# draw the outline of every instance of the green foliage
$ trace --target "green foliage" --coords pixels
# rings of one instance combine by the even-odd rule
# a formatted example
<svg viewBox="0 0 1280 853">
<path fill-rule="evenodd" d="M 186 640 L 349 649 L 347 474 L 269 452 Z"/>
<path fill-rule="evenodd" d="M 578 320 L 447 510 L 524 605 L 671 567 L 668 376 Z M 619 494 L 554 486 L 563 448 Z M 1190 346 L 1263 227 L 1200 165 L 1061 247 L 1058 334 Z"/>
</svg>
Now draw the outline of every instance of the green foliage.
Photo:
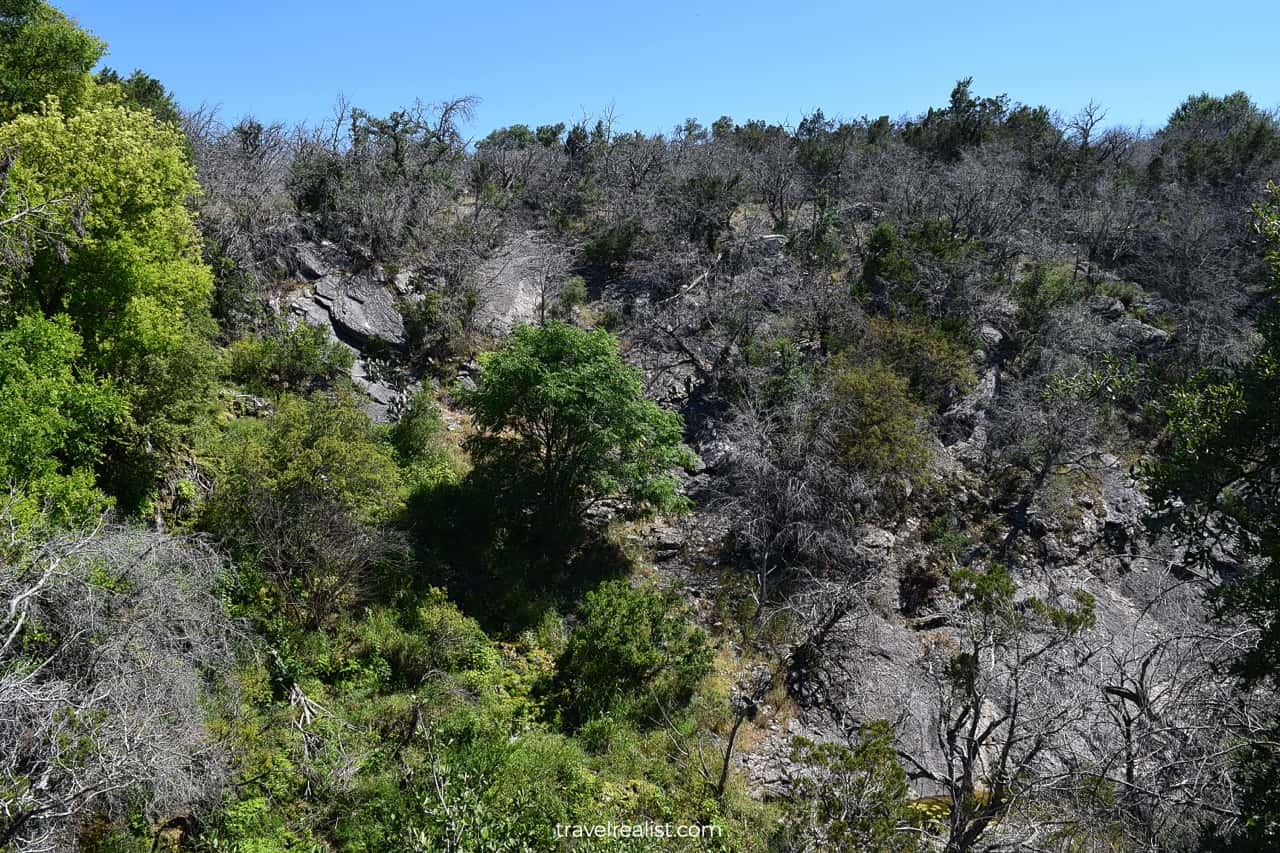
<svg viewBox="0 0 1280 853">
<path fill-rule="evenodd" d="M 817 743 L 804 738 L 794 738 L 792 746 L 792 760 L 807 767 L 810 772 L 800 776 L 788 809 L 788 827 L 797 838 L 825 849 L 903 851 L 916 850 L 915 835 L 901 829 L 907 821 L 909 788 L 906 774 L 897 758 L 892 725 L 886 721 L 874 721 L 863 725 L 856 743 L 847 745 L 829 742 Z"/>
<path fill-rule="evenodd" d="M 626 264 L 642 234 L 642 226 L 639 220 L 632 218 L 613 225 L 603 223 L 596 225 L 591 231 L 583 248 L 583 255 L 588 263 L 603 270 L 611 276 L 617 276 L 625 271 Z"/>
<path fill-rule="evenodd" d="M 1174 155 L 1182 177 L 1191 182 L 1202 181 L 1221 186 L 1246 178 L 1266 177 L 1266 170 L 1280 158 L 1280 127 L 1274 117 L 1258 108 L 1244 92 L 1238 91 L 1220 98 L 1206 93 L 1188 98 L 1174 112 L 1159 136 L 1164 142 L 1161 156 Z"/>
<path fill-rule="evenodd" d="M 913 399 L 908 380 L 878 361 L 864 365 L 850 364 L 847 358 L 838 355 L 833 361 L 833 386 L 831 403 L 837 426 L 844 465 L 872 477 L 913 479 L 921 474 L 928 459 L 928 451 L 920 431 L 920 423 L 925 410 Z"/>
<path fill-rule="evenodd" d="M 452 478 L 455 467 L 451 458 L 446 437 L 447 429 L 442 413 L 428 390 L 424 389 L 415 394 L 390 429 L 389 437 L 407 481 L 420 487 L 432 487 Z"/>
<path fill-rule="evenodd" d="M 213 326 L 207 309 L 212 286 L 210 271 L 201 263 L 198 238 L 184 201 L 197 191 L 183 136 L 176 127 L 159 125 L 150 115 L 117 106 L 100 106 L 67 115 L 54 102 L 37 114 L 25 114 L 0 127 L 0 146 L 20 153 L 10 173 L 11 182 L 34 203 L 91 197 L 91 204 L 65 228 L 84 234 L 69 244 L 39 239 L 33 247 L 31 268 L 13 282 L 0 313 L 0 326 L 9 326 L 23 313 L 65 314 L 84 345 L 77 367 L 111 381 L 130 407 L 129 430 L 116 447 L 102 484 L 130 510 L 137 507 L 148 490 L 160 456 L 174 445 L 203 405 L 213 358 L 208 340 Z"/>
<path fill-rule="evenodd" d="M 864 355 L 889 367 L 900 376 L 906 377 L 916 398 L 934 407 L 941 407 L 955 397 L 968 393 L 976 382 L 970 348 L 934 327 L 919 321 L 874 317 L 868 321 L 866 335 L 858 346 Z"/>
<path fill-rule="evenodd" d="M 656 701 L 667 708 L 685 702 L 703 677 L 710 671 L 713 653 L 703 633 L 689 622 L 679 597 L 673 593 L 659 594 L 647 589 L 632 587 L 625 579 L 606 582 L 586 596 L 580 611 L 581 622 L 573 633 L 559 666 L 565 718 L 576 726 L 614 711 L 644 722 Z"/>
<path fill-rule="evenodd" d="M 0 121 L 20 113 L 33 111 L 46 97 L 54 96 L 70 111 L 74 111 L 89 99 L 93 83 L 90 70 L 106 50 L 106 45 L 43 0 L 1 0 L 0 5 Z"/>
<path fill-rule="evenodd" d="M 241 419 L 234 423 L 218 446 L 218 479 L 199 520 L 202 526 L 218 535 L 248 565 L 260 567 L 273 587 L 274 597 L 309 624 L 318 626 L 341 606 L 360 600 L 372 571 L 394 550 L 387 532 L 379 526 L 400 508 L 400 475 L 390 450 L 377 441 L 372 424 L 350 395 L 341 393 L 304 399 L 287 394 L 279 398 L 276 411 L 268 419 Z M 256 587 L 246 583 L 240 594 L 251 601 L 261 599 Z"/>
<path fill-rule="evenodd" d="M 691 453 L 681 444 L 682 418 L 645 399 L 639 373 L 621 360 L 616 339 L 603 330 L 588 331 L 553 320 L 543 327 L 520 326 L 501 350 L 481 356 L 483 372 L 474 390 L 459 392 L 460 400 L 473 416 L 478 433 L 466 441 L 479 478 L 511 503 L 518 514 L 529 514 L 533 527 L 553 536 L 575 529 L 585 508 L 599 499 L 621 495 L 638 505 L 670 510 L 681 505 L 671 467 L 691 461 Z"/>
<path fill-rule="evenodd" d="M 562 284 L 552 314 L 558 319 L 567 319 L 572 317 L 577 308 L 586 303 L 587 295 L 585 280 L 580 275 L 574 275 L 567 278 Z"/>
<path fill-rule="evenodd" d="M 876 225 L 869 236 L 864 251 L 862 277 L 863 282 L 875 288 L 881 288 L 894 283 L 905 283 L 911 280 L 914 274 L 914 269 L 908 260 L 902 254 L 897 233 L 893 225 L 885 220 Z"/>
<path fill-rule="evenodd" d="M 1085 296 L 1084 282 L 1071 275 L 1070 270 L 1041 261 L 1036 261 L 1027 275 L 1017 282 L 1014 295 L 1019 305 L 1023 325 L 1033 333 L 1037 332 L 1053 310 L 1080 300 Z"/>
<path fill-rule="evenodd" d="M 241 498 L 264 489 L 283 497 L 291 493 L 323 495 L 361 519 L 373 521 L 388 518 L 398 505 L 399 475 L 388 450 L 376 440 L 372 424 L 351 395 L 342 392 L 305 399 L 287 393 L 277 401 L 275 412 L 266 419 L 247 418 L 236 421 L 228 432 L 223 447 L 226 452 L 222 475 L 207 510 L 210 519 L 235 517 L 246 510 L 237 507 Z"/>
<path fill-rule="evenodd" d="M 122 77 L 114 69 L 104 68 L 94 76 L 98 85 L 119 87 L 121 95 L 126 103 L 138 109 L 148 111 L 159 121 L 179 126 L 182 118 L 180 110 L 174 96 L 161 82 L 139 69 L 135 69 L 128 77 Z"/>
<path fill-rule="evenodd" d="M 287 391 L 302 393 L 330 386 L 349 371 L 354 360 L 351 350 L 331 337 L 326 329 L 300 322 L 292 326 L 280 322 L 267 336 L 243 338 L 234 342 L 227 352 L 227 375 L 252 393 L 277 394 Z"/>
<path fill-rule="evenodd" d="M 475 297 L 473 293 L 466 293 L 460 302 L 437 290 L 429 290 L 416 299 L 402 301 L 398 306 L 404 320 L 410 360 L 426 367 L 438 367 L 452 363 L 466 355 L 470 350 L 464 319 Z"/>
<path fill-rule="evenodd" d="M 966 149 L 975 147 L 994 137 L 1000 130 L 1009 112 L 1009 100 L 1006 95 L 991 97 L 974 97 L 971 92 L 972 76 L 957 82 L 951 93 L 948 107 L 940 109 L 931 108 L 919 122 L 908 125 L 904 135 L 908 142 L 942 161 L 957 161 Z"/>
<path fill-rule="evenodd" d="M 458 676 L 472 688 L 495 681 L 501 662 L 497 649 L 474 620 L 463 615 L 446 597 L 442 590 L 430 588 L 414 608 L 401 612 L 384 607 L 371 609 L 361 621 L 347 626 L 339 641 L 347 646 L 343 654 L 349 660 L 340 671 L 348 675 L 352 672 L 351 663 L 357 661 L 377 672 L 382 688 L 415 689 L 443 674 Z"/>
<path fill-rule="evenodd" d="M 964 606 L 989 621 L 997 635 L 997 640 L 1033 628 L 1050 631 L 1061 636 L 1073 636 L 1093 626 L 1095 619 L 1095 598 L 1086 591 L 1076 590 L 1072 596 L 1075 605 L 1069 607 L 1051 604 L 1034 597 L 1015 603 L 1017 585 L 1007 568 L 997 563 L 984 568 L 967 568 L 954 570 L 951 577 L 952 592 L 961 600 Z M 956 658 L 954 673 L 961 673 L 977 663 L 961 655 Z"/>
<path fill-rule="evenodd" d="M 56 523 L 72 523 L 96 515 L 108 502 L 94 484 L 94 468 L 103 461 L 108 447 L 123 434 L 128 418 L 128 405 L 109 382 L 100 380 L 78 367 L 83 347 L 65 315 L 49 320 L 39 315 L 23 315 L 12 328 L 0 332 L 0 484 L 16 489 L 17 504 L 6 509 L 11 518 L 29 521 L 43 508 Z"/>
<path fill-rule="evenodd" d="M 729 177 L 718 175 L 694 175 L 679 186 L 674 194 L 673 208 L 674 222 L 677 232 L 693 243 L 699 244 L 709 251 L 714 251 L 723 235 L 729 231 L 731 217 L 737 208 L 742 194 L 741 175 L 735 174 Z"/>
</svg>

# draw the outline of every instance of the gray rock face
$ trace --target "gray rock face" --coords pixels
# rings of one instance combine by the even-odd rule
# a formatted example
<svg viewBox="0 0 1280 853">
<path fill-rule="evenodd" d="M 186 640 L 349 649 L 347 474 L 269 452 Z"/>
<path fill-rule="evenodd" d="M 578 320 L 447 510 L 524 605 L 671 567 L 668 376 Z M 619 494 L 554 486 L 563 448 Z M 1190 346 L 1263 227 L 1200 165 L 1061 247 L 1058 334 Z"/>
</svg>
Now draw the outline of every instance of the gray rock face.
<svg viewBox="0 0 1280 853">
<path fill-rule="evenodd" d="M 1115 325 L 1115 333 L 1118 339 L 1136 349 L 1149 351 L 1161 348 L 1168 343 L 1171 337 L 1170 333 L 1160 329 L 1130 318 L 1126 318 Z"/>
<path fill-rule="evenodd" d="M 537 319 L 541 298 L 541 291 L 544 277 L 553 281 L 550 296 L 554 297 L 556 285 L 567 275 L 568 263 L 564 251 L 551 243 L 542 232 L 536 230 L 513 236 L 481 266 L 475 278 L 481 296 L 480 321 L 494 333 L 502 333 L 521 323 L 530 323 Z"/>
<path fill-rule="evenodd" d="M 329 274 L 332 268 L 328 262 L 324 260 L 322 252 L 325 247 L 305 243 L 296 245 L 291 248 L 289 267 L 292 273 L 297 277 L 306 281 L 313 281 Z"/>
<path fill-rule="evenodd" d="M 295 321 L 329 330 L 331 337 L 350 348 L 356 357 L 351 371 L 352 379 L 369 397 L 363 409 L 376 421 L 388 420 L 407 394 L 385 368 L 375 371 L 373 355 L 384 356 L 386 350 L 398 350 L 407 343 L 404 321 L 395 303 L 408 287 L 409 273 L 400 273 L 392 283 L 377 269 L 354 272 L 347 270 L 332 244 L 295 244 L 281 260 L 303 286 L 299 289 L 282 295 L 280 310 L 292 315 Z"/>
<path fill-rule="evenodd" d="M 940 436 L 944 444 L 950 447 L 953 457 L 958 460 L 975 460 L 980 457 L 987 443 L 987 409 L 996 396 L 999 379 L 999 368 L 991 367 L 985 372 L 974 390 L 951 406 L 944 415 Z"/>
<path fill-rule="evenodd" d="M 390 287 L 370 275 L 364 274 L 349 276 L 336 274 L 322 277 L 309 291 L 305 291 L 291 302 L 295 312 L 309 318 L 319 315 L 316 306 L 324 311 L 340 339 L 347 339 L 360 346 L 366 346 L 378 342 L 398 348 L 406 343 L 404 321 L 395 305 L 395 295 Z"/>
</svg>

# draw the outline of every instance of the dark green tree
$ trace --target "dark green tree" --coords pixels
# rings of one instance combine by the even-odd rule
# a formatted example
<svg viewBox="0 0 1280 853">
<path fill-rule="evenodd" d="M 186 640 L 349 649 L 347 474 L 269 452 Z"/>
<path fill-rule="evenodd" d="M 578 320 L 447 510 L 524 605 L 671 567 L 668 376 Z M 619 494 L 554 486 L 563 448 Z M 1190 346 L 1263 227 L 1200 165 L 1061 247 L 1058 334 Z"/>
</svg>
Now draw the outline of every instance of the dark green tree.
<svg viewBox="0 0 1280 853">
<path fill-rule="evenodd" d="M 661 711 L 652 705 L 661 701 L 665 709 L 688 698 L 702 677 L 710 672 L 713 652 L 704 634 L 686 617 L 681 598 L 674 593 L 659 594 L 646 589 L 633 587 L 625 580 L 611 580 L 587 594 L 580 611 L 581 620 L 560 660 L 559 669 L 566 714 L 574 725 L 615 710 L 635 716 L 641 721 L 660 718 Z"/>
<path fill-rule="evenodd" d="M 483 372 L 475 388 L 461 392 L 462 402 L 472 415 L 478 432 L 466 442 L 479 478 L 491 484 L 515 515 L 551 537 L 578 529 L 585 510 L 602 499 L 623 495 L 635 504 L 665 509 L 680 505 L 671 468 L 691 460 L 691 454 L 681 443 L 682 419 L 645 398 L 639 372 L 622 362 L 616 340 L 604 330 L 584 330 L 557 320 L 541 327 L 519 327 L 504 348 L 481 357 Z"/>
<path fill-rule="evenodd" d="M 94 76 L 99 85 L 114 85 L 119 87 L 126 103 L 151 112 L 159 121 L 176 125 L 181 122 L 181 113 L 172 92 L 165 87 L 162 82 L 139 69 L 135 69 L 128 77 L 123 77 L 112 68 L 104 68 Z"/>
</svg>

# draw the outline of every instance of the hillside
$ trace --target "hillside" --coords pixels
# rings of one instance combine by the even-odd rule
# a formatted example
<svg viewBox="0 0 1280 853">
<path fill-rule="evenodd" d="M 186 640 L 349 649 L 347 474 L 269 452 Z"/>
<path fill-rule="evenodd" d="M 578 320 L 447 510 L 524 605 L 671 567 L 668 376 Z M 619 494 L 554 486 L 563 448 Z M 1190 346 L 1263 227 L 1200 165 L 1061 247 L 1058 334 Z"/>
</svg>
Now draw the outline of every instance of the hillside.
<svg viewBox="0 0 1280 853">
<path fill-rule="evenodd" d="M 329 123 L 297 127 L 180 108 L 158 79 L 93 70 L 105 46 L 43 1 L 0 8 L 0 531 L 0 851 L 975 850 L 1274 850 L 1277 842 L 1277 441 L 1275 290 L 1280 272 L 1280 121 L 1245 94 L 1193 94 L 1154 132 L 1108 126 L 1095 104 L 1066 116 L 957 83 L 945 105 L 907 119 L 806 116 L 793 127 L 727 117 L 650 136 L 594 119 L 463 137 L 471 99 L 419 104 L 379 117 L 340 100 Z"/>
</svg>

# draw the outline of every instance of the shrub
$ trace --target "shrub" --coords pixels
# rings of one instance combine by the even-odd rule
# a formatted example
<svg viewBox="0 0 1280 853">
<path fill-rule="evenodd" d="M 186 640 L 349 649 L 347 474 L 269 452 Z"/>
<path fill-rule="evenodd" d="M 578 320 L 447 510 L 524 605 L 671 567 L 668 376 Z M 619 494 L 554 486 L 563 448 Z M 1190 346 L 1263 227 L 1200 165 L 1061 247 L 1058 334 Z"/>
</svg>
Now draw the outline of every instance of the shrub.
<svg viewBox="0 0 1280 853">
<path fill-rule="evenodd" d="M 867 365 L 850 365 L 847 358 L 839 356 L 834 360 L 832 402 L 838 422 L 839 440 L 843 464 L 873 478 L 914 478 L 921 473 L 928 458 L 928 451 L 921 434 L 919 424 L 924 413 L 922 407 L 912 398 L 909 381 L 880 362 Z"/>
<path fill-rule="evenodd" d="M 611 580 L 587 594 L 580 610 L 581 623 L 572 635 L 558 668 L 566 720 L 575 726 L 615 710 L 641 721 L 646 718 L 640 711 L 655 701 L 671 707 L 687 700 L 701 679 L 710 672 L 713 653 L 703 632 L 688 620 L 679 596 L 630 586 L 625 580 Z"/>
<path fill-rule="evenodd" d="M 910 280 L 913 274 L 913 269 L 910 263 L 901 253 L 898 236 L 892 224 L 884 221 L 876 225 L 869 236 L 864 253 L 862 277 L 865 283 L 876 286 L 883 286 L 890 283 L 902 283 Z"/>
<path fill-rule="evenodd" d="M 917 321 L 876 317 L 870 320 L 860 348 L 863 353 L 892 368 L 894 372 L 908 379 L 912 391 L 917 398 L 935 407 L 940 407 L 955 395 L 967 393 L 976 381 L 969 349 L 938 329 Z"/>
<path fill-rule="evenodd" d="M 1042 261 L 1037 261 L 1025 277 L 1017 283 L 1015 293 L 1024 325 L 1033 333 L 1038 331 L 1053 310 L 1080 300 L 1085 294 L 1084 285 L 1061 266 L 1052 266 Z"/>
<path fill-rule="evenodd" d="M 430 290 L 417 299 L 406 299 L 397 306 L 404 320 L 410 360 L 421 365 L 437 365 L 460 359 L 468 353 L 471 345 L 466 331 L 466 318 L 474 298 L 473 293 L 449 294 L 439 290 Z"/>
<path fill-rule="evenodd" d="M 638 219 L 629 219 L 614 225 L 599 224 L 591 230 L 583 250 L 584 256 L 588 263 L 605 271 L 612 276 L 617 276 L 623 272 L 641 234 L 641 225 Z"/>
<path fill-rule="evenodd" d="M 574 275 L 567 278 L 561 286 L 557 301 L 552 314 L 558 319 L 566 319 L 572 316 L 576 308 L 586 303 L 587 299 L 587 294 L 585 282 L 581 276 Z"/>
<path fill-rule="evenodd" d="M 253 393 L 281 393 L 288 391 L 303 393 L 330 386 L 349 371 L 355 358 L 350 349 L 330 337 L 326 329 L 301 323 L 291 327 L 281 323 L 266 336 L 242 338 L 231 345 L 227 355 L 227 372 L 229 377 Z"/>
<path fill-rule="evenodd" d="M 237 556 L 261 567 L 275 584 L 277 595 L 311 624 L 316 626 L 339 606 L 357 598 L 368 575 L 392 550 L 392 537 L 380 523 L 399 507 L 400 477 L 390 452 L 374 439 L 373 426 L 348 393 L 306 399 L 287 394 L 278 401 L 276 412 L 270 418 L 237 420 L 221 444 L 218 481 L 200 519 L 203 526 L 221 537 Z"/>
<path fill-rule="evenodd" d="M 903 851 L 915 849 L 913 834 L 900 829 L 907 816 L 907 775 L 898 760 L 894 745 L 892 724 L 882 720 L 864 724 L 856 743 L 849 745 L 827 742 L 819 744 L 801 737 L 794 740 L 792 759 L 810 771 L 800 776 L 788 812 L 789 830 L 807 842 L 822 839 L 824 849 Z"/>
<path fill-rule="evenodd" d="M 430 392 L 424 389 L 415 394 L 396 422 L 390 427 L 389 436 L 398 461 L 406 474 L 406 479 L 412 485 L 429 488 L 449 480 L 453 475 L 453 466 L 446 437 L 447 427 L 439 408 Z"/>
</svg>

